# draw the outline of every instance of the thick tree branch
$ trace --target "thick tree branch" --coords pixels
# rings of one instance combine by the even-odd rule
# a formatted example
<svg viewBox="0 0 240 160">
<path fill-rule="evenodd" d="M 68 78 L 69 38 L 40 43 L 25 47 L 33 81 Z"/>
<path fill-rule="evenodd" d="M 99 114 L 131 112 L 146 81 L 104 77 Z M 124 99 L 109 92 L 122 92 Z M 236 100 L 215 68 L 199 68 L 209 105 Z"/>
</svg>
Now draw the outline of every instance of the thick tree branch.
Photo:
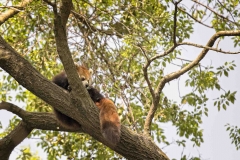
<svg viewBox="0 0 240 160">
<path fill-rule="evenodd" d="M 33 68 L 31 64 L 17 53 L 11 46 L 6 43 L 2 37 L 0 37 L 0 67 L 2 68 L 7 72 L 20 84 L 24 87 L 26 88 L 34 94 L 52 106 L 54 106 L 58 107 L 61 112 L 65 114 L 67 114 L 73 112 L 77 112 L 77 110 L 71 109 L 65 106 L 70 106 L 71 104 L 70 99 L 70 95 L 64 90 L 54 84 L 41 75 L 37 70 Z"/>
<path fill-rule="evenodd" d="M 68 116 L 74 119 L 81 124 L 82 129 L 84 133 L 87 133 L 97 140 L 110 147 L 109 143 L 103 137 L 100 131 L 99 114 L 96 106 L 95 106 L 81 83 L 78 85 L 83 87 L 81 88 L 73 88 L 73 90 L 83 90 L 77 95 L 71 94 L 72 97 L 65 91 L 51 82 L 47 80 L 32 67 L 30 63 L 23 58 L 0 37 L 0 66 L 14 78 L 23 86 L 37 96 L 42 99 L 49 104 Z M 129 130 L 125 126 L 121 126 L 121 140 L 115 148 L 111 148 L 128 159 L 139 159 L 140 156 L 142 160 L 143 159 L 150 159 L 167 160 L 168 158 L 149 138 L 135 133 Z M 69 72 L 72 72 L 68 76 L 76 73 L 76 78 L 70 77 L 69 79 L 73 79 L 72 83 L 80 81 L 77 74 L 69 52 L 69 54 L 66 59 L 70 59 L 70 62 L 72 62 L 72 69 L 67 65 L 68 61 L 63 61 Z M 64 40 L 64 44 L 66 42 L 65 38 L 60 36 L 60 40 L 57 40 L 60 45 L 63 44 L 58 41 Z M 55 27 L 56 32 L 58 35 L 60 30 L 61 32 L 63 28 L 59 30 Z M 64 56 L 63 50 L 59 52 Z M 62 59 L 65 59 L 63 56 Z"/>
<path fill-rule="evenodd" d="M 62 0 L 62 3 L 60 7 L 60 13 L 59 13 L 55 11 L 54 14 L 55 18 L 54 19 L 54 30 L 55 38 L 57 49 L 58 54 L 62 62 L 67 75 L 68 76 L 68 80 L 70 84 L 73 89 L 71 93 L 73 93 L 73 95 L 76 91 L 78 93 L 76 94 L 86 97 L 87 93 L 86 89 L 84 89 L 84 87 L 80 81 L 79 82 L 79 77 L 77 74 L 76 70 L 72 70 L 72 68 L 76 68 L 75 67 L 68 44 L 66 32 L 66 25 L 70 12 L 73 7 L 72 1 L 70 0 Z M 81 92 L 80 90 L 81 88 Z"/>
<path fill-rule="evenodd" d="M 1 159 L 5 160 L 9 159 L 9 157 L 14 148 L 26 138 L 30 134 L 33 129 L 52 130 L 59 131 L 59 130 L 63 131 L 74 132 L 82 132 L 81 128 L 70 129 L 63 126 L 59 123 L 58 122 L 54 114 L 50 113 L 30 112 L 28 112 L 24 110 L 13 104 L 6 102 L 1 102 L 0 105 L 0 110 L 4 109 L 13 113 L 17 115 L 22 118 L 23 122 L 22 120 L 15 129 L 9 134 L 7 136 L 0 140 L 0 155 Z"/>
<path fill-rule="evenodd" d="M 61 123 L 58 123 L 58 122 L 54 114 L 53 113 L 39 112 L 28 112 L 13 104 L 8 102 L 4 102 L 4 101 L 0 103 L 0 110 L 3 109 L 13 113 L 17 115 L 30 127 L 34 129 L 50 130 L 61 131 L 76 132 L 80 132 L 82 131 L 81 128 L 66 128 L 66 127 L 61 125 Z"/>
<path fill-rule="evenodd" d="M 156 99 L 153 102 L 148 113 L 144 126 L 144 133 L 149 133 L 152 120 L 157 109 L 160 99 L 160 95 L 166 83 L 167 83 L 175 79 L 176 79 L 191 69 L 195 66 L 199 64 L 199 63 L 205 56 L 212 47 L 217 39 L 220 37 L 227 36 L 240 36 L 240 30 L 235 30 L 237 31 L 221 31 L 214 34 L 207 43 L 206 46 L 198 56 L 198 57 L 186 66 L 179 70 L 175 72 L 169 74 L 163 77 L 160 81 L 156 89 L 155 90 L 155 95 Z M 155 57 L 150 60 L 152 60 L 157 57 L 160 57 L 166 53 L 170 53 L 168 52 L 164 52 L 164 54 L 156 56 Z M 174 46 L 170 49 L 174 49 L 176 46 Z M 177 47 L 179 45 L 181 44 L 177 44 Z M 185 44 L 187 44 L 186 42 Z"/>
<path fill-rule="evenodd" d="M 28 4 L 32 2 L 32 0 L 23 0 L 18 6 L 14 6 L 18 8 L 18 10 L 17 10 L 13 8 L 10 9 L 0 14 L 0 25 L 1 25 L 10 18 L 17 14 L 18 13 L 22 10 L 22 8 L 26 7 Z"/>
</svg>

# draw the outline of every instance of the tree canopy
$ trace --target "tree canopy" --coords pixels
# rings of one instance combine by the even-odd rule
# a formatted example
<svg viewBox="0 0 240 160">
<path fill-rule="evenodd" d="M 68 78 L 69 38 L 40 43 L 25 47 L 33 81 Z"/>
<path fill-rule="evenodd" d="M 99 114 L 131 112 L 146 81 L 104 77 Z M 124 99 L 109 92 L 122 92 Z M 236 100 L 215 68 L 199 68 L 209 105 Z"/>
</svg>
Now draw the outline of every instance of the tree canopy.
<svg viewBox="0 0 240 160">
<path fill-rule="evenodd" d="M 214 106 L 219 110 L 226 109 L 236 101 L 236 92 L 223 87 L 219 80 L 223 77 L 228 77 L 230 72 L 234 71 L 236 65 L 234 61 L 227 61 L 219 66 L 207 65 L 202 65 L 202 61 L 209 52 L 214 52 L 231 56 L 239 54 L 240 40 L 240 6 L 238 0 L 216 1 L 203 1 L 137 0 L 111 0 L 91 1 L 63 0 L 59 1 L 45 0 L 41 1 L 25 0 L 11 0 L 0 2 L 0 74 L 1 78 L 0 85 L 0 110 L 6 110 L 16 115 L 10 121 L 9 126 L 0 133 L 0 157 L 7 160 L 15 147 L 26 138 L 38 138 L 38 147 L 42 148 L 49 159 L 60 159 L 64 156 L 70 159 L 152 159 L 165 160 L 170 159 L 161 146 L 168 146 L 172 145 L 162 127 L 163 124 L 168 124 L 176 128 L 176 137 L 175 143 L 180 147 L 191 145 L 198 147 L 204 142 L 202 125 L 202 118 L 208 115 L 209 108 Z M 102 137 L 99 126 L 99 112 L 81 83 L 74 67 L 74 61 L 93 69 L 93 85 L 116 104 L 122 122 L 121 139 L 116 147 L 109 146 L 106 140 Z M 179 95 L 180 101 L 176 101 L 173 97 L 165 95 L 164 90 L 167 84 L 170 85 L 184 75 L 184 85 L 190 92 Z M 82 126 L 73 130 L 60 125 L 52 112 L 51 106 L 76 120 Z M 195 33 L 200 31 L 195 28 L 196 24 L 215 32 L 204 45 L 190 41 L 191 36 Z M 64 69 L 66 71 L 72 90 L 70 94 L 51 82 L 52 77 Z M 229 133 L 229 137 L 238 150 L 240 146 L 240 128 L 227 123 L 226 129 Z M 41 159 L 38 155 L 31 152 L 30 148 L 23 148 L 18 159 Z M 221 43 L 227 36 L 231 38 L 232 47 L 227 50 L 222 49 Z M 194 58 L 186 58 L 186 50 L 193 47 L 197 50 L 192 54 Z M 189 157 L 183 153 L 181 159 L 200 159 L 197 154 Z M 209 98 L 208 91 L 214 91 L 218 93 L 213 100 Z M 180 92 L 178 87 L 171 92 Z M 212 105 L 206 105 L 211 100 L 213 101 Z M 24 107 L 17 105 L 22 103 Z"/>
</svg>

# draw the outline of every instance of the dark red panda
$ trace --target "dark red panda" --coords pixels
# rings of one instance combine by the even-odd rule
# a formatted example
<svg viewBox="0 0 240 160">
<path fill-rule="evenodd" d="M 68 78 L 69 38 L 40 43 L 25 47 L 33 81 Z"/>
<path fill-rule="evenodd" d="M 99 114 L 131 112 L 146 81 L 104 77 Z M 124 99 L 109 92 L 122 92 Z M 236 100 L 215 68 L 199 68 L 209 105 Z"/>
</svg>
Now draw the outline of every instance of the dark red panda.
<svg viewBox="0 0 240 160">
<path fill-rule="evenodd" d="M 100 126 L 103 137 L 106 139 L 114 146 L 119 142 L 120 138 L 120 134 L 121 125 L 120 121 L 116 108 L 115 104 L 109 99 L 104 97 L 98 90 L 90 86 L 86 88 L 87 89 L 90 96 L 93 101 L 100 110 L 100 116 L 99 114 L 100 122 Z"/>
<path fill-rule="evenodd" d="M 75 64 L 77 71 L 82 82 L 85 87 L 88 87 L 91 83 L 92 70 L 90 68 L 90 70 L 83 66 L 76 64 Z M 65 126 L 66 127 L 71 127 L 69 128 L 75 127 L 79 127 L 80 125 L 73 119 L 63 114 L 59 111 L 57 109 L 53 108 L 55 114 L 59 123 Z M 70 93 L 71 89 L 71 88 L 68 81 L 67 76 L 65 72 L 66 71 L 62 71 L 62 72 L 53 77 L 52 82 L 53 82 L 64 89 L 69 91 Z"/>
</svg>

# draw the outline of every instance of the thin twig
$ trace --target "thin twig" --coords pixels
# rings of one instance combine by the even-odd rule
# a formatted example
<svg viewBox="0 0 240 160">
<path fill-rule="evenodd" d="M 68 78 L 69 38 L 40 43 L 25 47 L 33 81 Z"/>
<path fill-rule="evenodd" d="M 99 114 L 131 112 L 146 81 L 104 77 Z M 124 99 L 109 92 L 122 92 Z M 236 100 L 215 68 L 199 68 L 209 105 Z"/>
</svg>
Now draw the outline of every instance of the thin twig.
<svg viewBox="0 0 240 160">
<path fill-rule="evenodd" d="M 235 22 L 231 20 L 226 17 L 225 17 L 222 15 L 218 13 L 211 8 L 203 4 L 196 0 L 191 0 L 194 2 L 206 8 L 215 14 L 223 19 L 227 20 L 238 26 L 240 25 Z"/>
<path fill-rule="evenodd" d="M 204 25 L 204 26 L 212 29 L 213 27 L 206 24 L 193 17 L 193 16 L 179 7 L 178 8 L 178 9 L 186 14 L 194 20 L 200 24 Z"/>
<path fill-rule="evenodd" d="M 175 46 L 176 44 L 176 35 L 177 21 L 177 12 L 178 6 L 177 8 L 178 5 L 182 0 L 179 1 L 174 3 L 175 7 L 174 14 L 174 21 L 173 34 L 173 42 Z"/>
</svg>

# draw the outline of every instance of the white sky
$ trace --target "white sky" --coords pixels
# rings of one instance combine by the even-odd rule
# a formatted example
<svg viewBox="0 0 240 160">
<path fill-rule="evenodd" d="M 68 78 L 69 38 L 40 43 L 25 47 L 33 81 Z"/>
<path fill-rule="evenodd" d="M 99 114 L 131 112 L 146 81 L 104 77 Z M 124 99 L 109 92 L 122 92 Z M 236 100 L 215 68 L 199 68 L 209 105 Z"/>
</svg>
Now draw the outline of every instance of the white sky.
<svg viewBox="0 0 240 160">
<path fill-rule="evenodd" d="M 207 66 L 211 64 L 216 67 L 216 66 L 223 65 L 223 63 L 227 61 L 229 62 L 234 60 L 237 66 L 234 71 L 230 73 L 228 78 L 224 77 L 220 78 L 220 85 L 226 90 L 237 91 L 235 104 L 228 107 L 226 111 L 222 109 L 218 113 L 217 107 L 214 107 L 212 99 L 217 98 L 217 95 L 219 95 L 218 91 L 208 91 L 207 94 L 209 101 L 207 104 L 209 111 L 209 117 L 203 117 L 203 122 L 202 126 L 204 130 L 203 134 L 204 136 L 204 142 L 201 146 L 197 148 L 193 148 L 192 145 L 186 147 L 184 151 L 186 155 L 193 156 L 201 155 L 201 159 L 208 160 L 236 160 L 240 159 L 240 151 L 236 151 L 235 145 L 231 144 L 231 140 L 229 138 L 229 134 L 224 126 L 228 123 L 235 126 L 236 125 L 240 127 L 240 95 L 239 91 L 240 85 L 239 81 L 240 65 L 240 55 L 227 55 L 210 51 L 201 63 L 203 66 Z M 195 25 L 195 33 L 191 37 L 190 42 L 196 43 L 200 44 L 205 45 L 214 32 L 199 25 Z M 178 95 L 177 85 L 177 81 L 175 81 L 167 85 L 164 89 L 164 93 L 169 97 L 179 100 Z M 164 148 L 164 150 L 171 160 L 173 158 L 180 159 L 181 154 L 182 150 L 176 145 L 172 145 L 174 146 Z M 239 47 L 234 49 L 233 44 L 229 37 L 220 42 L 219 46 L 222 50 L 229 51 L 239 51 L 240 49 Z M 186 53 L 181 57 L 192 60 L 200 53 L 200 50 L 192 47 L 183 47 Z M 171 126 L 164 125 L 163 128 L 165 129 L 168 136 L 169 140 L 176 140 L 174 131 Z M 184 81 L 184 75 L 180 81 L 180 88 L 181 96 L 190 91 L 185 88 Z"/>
</svg>

